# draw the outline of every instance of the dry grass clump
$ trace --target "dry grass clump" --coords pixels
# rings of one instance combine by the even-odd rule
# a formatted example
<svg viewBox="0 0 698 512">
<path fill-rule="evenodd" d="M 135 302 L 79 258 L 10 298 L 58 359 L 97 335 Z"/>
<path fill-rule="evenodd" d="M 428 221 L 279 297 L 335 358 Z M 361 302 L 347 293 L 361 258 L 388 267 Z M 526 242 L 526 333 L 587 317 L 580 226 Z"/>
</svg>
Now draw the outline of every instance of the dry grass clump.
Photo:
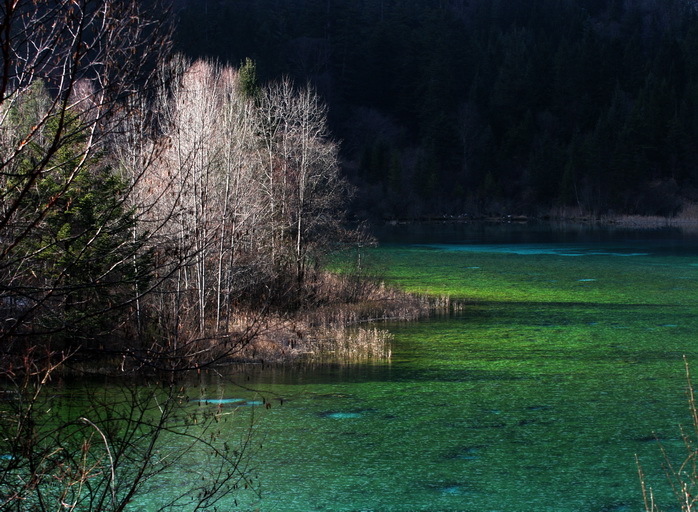
<svg viewBox="0 0 698 512">
<path fill-rule="evenodd" d="M 443 294 L 437 297 L 425 297 L 429 305 L 429 309 L 431 313 L 439 315 L 444 315 L 461 312 L 465 309 L 465 303 L 454 299 L 448 295 Z"/>
<path fill-rule="evenodd" d="M 391 344 L 393 337 L 389 331 L 376 328 L 360 328 L 355 329 L 337 328 L 324 330 L 321 336 L 312 339 L 305 345 L 311 349 L 310 357 L 315 361 L 337 361 L 350 363 L 371 360 L 389 360 L 391 356 Z"/>
<path fill-rule="evenodd" d="M 610 224 L 638 229 L 651 229 L 681 225 L 688 222 L 690 220 L 677 217 L 651 216 L 635 215 L 622 215 L 606 219 L 602 219 L 602 223 L 604 220 Z"/>
<path fill-rule="evenodd" d="M 266 327 L 253 339 L 236 353 L 234 358 L 239 361 L 277 363 L 299 361 L 350 363 L 372 360 L 386 360 L 390 358 L 392 336 L 389 331 L 375 327 L 370 328 L 333 325 L 312 326 L 295 320 L 278 320 L 268 322 Z"/>
<path fill-rule="evenodd" d="M 351 363 L 366 361 L 382 361 L 390 359 L 392 336 L 389 331 L 372 324 L 385 321 L 409 321 L 435 314 L 449 314 L 462 309 L 463 305 L 446 296 L 415 295 L 387 286 L 382 281 L 358 275 L 318 272 L 310 277 L 302 289 L 291 289 L 287 294 L 298 306 L 289 309 L 269 307 L 256 309 L 251 305 L 239 305 L 237 311 L 216 327 L 215 319 L 209 319 L 205 337 L 193 329 L 186 330 L 187 322 L 171 337 L 152 336 L 140 348 L 129 350 L 129 356 L 106 365 L 121 371 L 200 369 L 206 367 L 239 363 L 284 363 L 297 361 Z"/>
<path fill-rule="evenodd" d="M 463 305 L 444 295 L 436 297 L 410 294 L 386 285 L 382 282 L 352 275 L 335 274 L 327 272 L 315 277 L 306 306 L 296 313 L 287 315 L 277 314 L 268 316 L 256 328 L 255 336 L 233 355 L 236 360 L 275 362 L 300 361 L 351 363 L 372 360 L 385 360 L 390 358 L 392 337 L 389 331 L 375 326 L 364 328 L 364 324 L 386 321 L 410 321 L 433 314 L 448 314 L 462 309 Z"/>
<path fill-rule="evenodd" d="M 454 300 L 448 295 L 435 296 L 409 293 L 387 285 L 381 280 L 370 280 L 352 275 L 327 273 L 322 276 L 322 286 L 316 290 L 316 306 L 305 310 L 304 319 L 312 325 L 330 324 L 335 325 L 351 325 L 360 323 L 391 320 L 396 321 L 411 321 L 434 314 L 446 314 L 461 311 L 465 304 Z"/>
<path fill-rule="evenodd" d="M 679 227 L 686 230 L 698 230 L 698 204 L 687 203 L 681 208 L 680 212 L 672 216 L 627 214 L 623 215 L 602 216 L 595 220 L 599 222 L 627 228 L 640 229 L 654 229 L 668 227 Z"/>
</svg>

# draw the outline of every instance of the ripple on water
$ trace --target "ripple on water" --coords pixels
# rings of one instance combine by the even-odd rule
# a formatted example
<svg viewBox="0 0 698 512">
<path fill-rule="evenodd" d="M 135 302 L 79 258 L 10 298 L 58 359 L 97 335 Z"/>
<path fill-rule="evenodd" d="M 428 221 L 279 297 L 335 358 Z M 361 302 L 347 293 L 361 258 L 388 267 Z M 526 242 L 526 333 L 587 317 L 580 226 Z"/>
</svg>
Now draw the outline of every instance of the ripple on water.
<svg viewBox="0 0 698 512">
<path fill-rule="evenodd" d="M 562 246 L 559 244 L 532 243 L 532 244 L 415 244 L 415 247 L 421 247 L 445 251 L 466 252 L 496 253 L 501 254 L 532 255 L 546 255 L 568 257 L 601 256 L 626 257 L 643 257 L 651 254 L 648 252 L 639 252 L 621 248 L 609 249 L 596 248 L 592 249 L 582 246 L 577 247 L 571 246 Z"/>
<path fill-rule="evenodd" d="M 354 398 L 353 394 L 344 393 L 340 392 L 333 392 L 329 393 L 311 393 L 310 398 L 315 400 L 324 399 L 336 399 L 338 398 L 343 399 Z"/>
<path fill-rule="evenodd" d="M 552 407 L 548 405 L 542 404 L 536 404 L 534 405 L 528 406 L 527 409 L 531 411 L 548 411 L 552 409 Z"/>
<path fill-rule="evenodd" d="M 613 503 L 602 507 L 598 512 L 628 512 L 632 510 L 631 505 L 624 503 Z"/>
<path fill-rule="evenodd" d="M 359 418 L 363 415 L 359 412 L 335 411 L 327 411 L 329 412 L 324 412 L 320 414 L 322 418 L 339 419 L 348 419 Z"/>
<path fill-rule="evenodd" d="M 447 482 L 445 483 L 437 483 L 427 484 L 428 488 L 443 496 L 461 496 L 470 495 L 475 493 L 474 489 L 469 485 L 463 482 Z"/>
</svg>

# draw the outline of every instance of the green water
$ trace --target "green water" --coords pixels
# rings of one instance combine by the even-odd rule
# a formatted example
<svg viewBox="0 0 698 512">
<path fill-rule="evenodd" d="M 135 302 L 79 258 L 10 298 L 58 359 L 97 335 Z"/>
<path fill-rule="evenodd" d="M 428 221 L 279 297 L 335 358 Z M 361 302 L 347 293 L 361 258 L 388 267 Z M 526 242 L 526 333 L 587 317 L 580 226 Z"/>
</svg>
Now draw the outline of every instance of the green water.
<svg viewBox="0 0 698 512">
<path fill-rule="evenodd" d="M 689 425 L 683 355 L 698 369 L 698 238 L 676 230 L 634 232 L 605 229 L 480 225 L 398 227 L 380 234 L 383 244 L 364 255 L 389 281 L 414 291 L 452 295 L 468 302 L 462 314 L 384 326 L 394 333 L 392 361 L 366 365 L 252 370 L 225 378 L 209 377 L 188 391 L 192 398 L 224 399 L 224 403 L 188 402 L 191 410 L 215 408 L 231 413 L 222 434 L 236 441 L 248 430 L 250 413 L 254 411 L 253 442 L 247 452 L 262 494 L 239 493 L 240 510 L 257 509 L 265 512 L 354 511 L 396 512 L 643 511 L 635 458 L 639 456 L 665 510 L 674 510 L 661 466 L 662 458 L 654 437 L 660 438 L 669 456 L 679 462 L 683 453 L 679 424 Z M 146 495 L 133 510 L 155 508 L 172 486 L 164 485 Z"/>
<path fill-rule="evenodd" d="M 256 387 L 269 397 L 283 397 L 285 405 L 266 411 L 258 426 L 265 439 L 258 457 L 263 496 L 258 503 L 262 511 L 606 511 L 643 510 L 635 460 L 638 455 L 666 510 L 671 510 L 671 494 L 665 483 L 655 436 L 661 439 L 669 455 L 679 461 L 682 453 L 679 424 L 689 424 L 682 356 L 698 361 L 698 294 L 698 243 L 680 232 L 530 231 L 520 227 L 494 227 L 413 230 L 384 234 L 385 244 L 368 254 L 389 280 L 414 291 L 451 294 L 470 302 L 461 315 L 389 326 L 395 337 L 391 364 L 349 368 L 324 368 L 301 374 L 261 375 Z"/>
</svg>

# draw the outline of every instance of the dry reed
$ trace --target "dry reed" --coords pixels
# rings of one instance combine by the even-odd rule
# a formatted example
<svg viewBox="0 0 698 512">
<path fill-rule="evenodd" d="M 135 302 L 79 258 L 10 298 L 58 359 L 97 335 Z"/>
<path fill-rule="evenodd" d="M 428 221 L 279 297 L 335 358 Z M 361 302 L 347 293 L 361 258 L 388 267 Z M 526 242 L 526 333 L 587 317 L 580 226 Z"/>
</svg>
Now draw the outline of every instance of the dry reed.
<svg viewBox="0 0 698 512">
<path fill-rule="evenodd" d="M 209 318 L 203 335 L 185 318 L 175 336 L 165 337 L 153 336 L 139 348 L 129 350 L 129 356 L 117 361 L 106 361 L 106 367 L 116 368 L 116 372 L 153 370 L 177 370 L 243 363 L 331 362 L 349 364 L 365 361 L 384 361 L 390 359 L 393 338 L 390 332 L 376 324 L 387 321 L 411 321 L 431 315 L 442 315 L 460 311 L 464 305 L 445 295 L 411 294 L 387 285 L 382 281 L 355 274 L 340 274 L 328 272 L 317 272 L 309 278 L 302 292 L 302 305 L 299 309 L 290 311 L 266 309 L 261 313 L 248 306 L 240 306 L 226 323 L 217 327 L 214 318 Z"/>
<path fill-rule="evenodd" d="M 390 332 L 375 325 L 368 327 L 364 325 L 387 321 L 410 321 L 436 314 L 449 314 L 461 310 L 463 305 L 446 295 L 436 296 L 410 294 L 387 285 L 380 281 L 349 275 L 323 273 L 316 276 L 313 299 L 308 307 L 290 316 L 268 315 L 258 328 L 256 336 L 236 353 L 234 359 L 244 361 L 260 361 L 277 363 L 295 361 L 350 363 L 391 359 L 392 336 Z"/>
<path fill-rule="evenodd" d="M 682 439 L 687 453 L 678 466 L 673 463 L 665 449 L 658 440 L 660 450 L 664 459 L 664 468 L 667 480 L 671 487 L 678 507 L 683 512 L 698 512 L 698 410 L 688 362 L 684 356 L 685 368 L 688 385 L 688 402 L 691 415 L 692 425 L 689 431 L 682 429 Z M 647 484 L 644 472 L 637 455 L 636 459 L 642 492 L 645 512 L 661 512 L 656 496 L 651 486 Z"/>
</svg>

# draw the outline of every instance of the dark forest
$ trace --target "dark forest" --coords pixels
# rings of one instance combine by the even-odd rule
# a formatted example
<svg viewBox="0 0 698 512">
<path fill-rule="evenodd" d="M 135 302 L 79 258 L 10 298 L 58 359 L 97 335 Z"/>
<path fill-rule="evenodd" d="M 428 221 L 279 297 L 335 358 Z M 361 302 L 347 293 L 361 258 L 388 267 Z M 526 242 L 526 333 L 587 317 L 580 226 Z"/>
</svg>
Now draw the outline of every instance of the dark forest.
<svg viewBox="0 0 698 512">
<path fill-rule="evenodd" d="M 178 50 L 192 57 L 211 57 L 237 66 L 248 57 L 255 61 L 262 81 L 287 76 L 300 84 L 311 83 L 328 105 L 333 136 L 342 143 L 343 172 L 357 186 L 354 213 L 375 218 L 425 217 L 433 215 L 568 214 L 603 215 L 617 213 L 673 216 L 698 197 L 698 155 L 692 150 L 698 127 L 698 17 L 693 3 L 682 0 L 539 0 L 529 1 L 457 0 L 405 1 L 383 0 L 207 0 L 182 2 L 175 38 Z"/>
</svg>

